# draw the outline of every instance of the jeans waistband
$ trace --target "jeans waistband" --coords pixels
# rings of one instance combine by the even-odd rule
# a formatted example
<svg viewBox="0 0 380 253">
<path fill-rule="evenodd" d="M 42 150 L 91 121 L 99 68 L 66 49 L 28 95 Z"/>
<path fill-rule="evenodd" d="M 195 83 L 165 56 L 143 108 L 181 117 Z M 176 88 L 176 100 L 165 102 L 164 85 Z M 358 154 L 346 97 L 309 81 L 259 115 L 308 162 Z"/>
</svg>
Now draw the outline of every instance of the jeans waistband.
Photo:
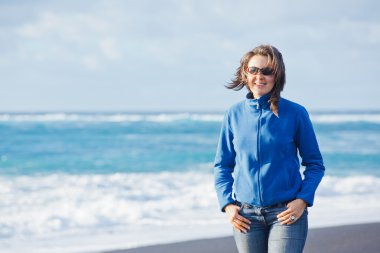
<svg viewBox="0 0 380 253">
<path fill-rule="evenodd" d="M 237 205 L 241 207 L 251 209 L 256 207 L 257 208 L 277 208 L 285 206 L 290 202 L 294 200 L 292 199 L 293 200 L 288 200 L 283 202 L 268 206 L 264 206 L 260 207 L 261 206 L 255 206 L 247 203 L 236 201 L 236 205 Z"/>
</svg>

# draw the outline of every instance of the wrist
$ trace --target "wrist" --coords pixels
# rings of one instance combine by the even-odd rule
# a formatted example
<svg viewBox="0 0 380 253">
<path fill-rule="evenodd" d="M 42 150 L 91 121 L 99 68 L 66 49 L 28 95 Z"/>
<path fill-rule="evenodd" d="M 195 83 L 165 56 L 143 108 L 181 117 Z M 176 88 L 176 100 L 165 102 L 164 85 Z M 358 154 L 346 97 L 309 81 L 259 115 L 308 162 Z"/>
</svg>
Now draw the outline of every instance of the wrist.
<svg viewBox="0 0 380 253">
<path fill-rule="evenodd" d="M 233 203 L 231 203 L 225 206 L 227 207 L 224 208 L 225 212 L 227 212 L 228 214 L 229 210 L 231 210 L 231 208 L 235 206 Z"/>
<path fill-rule="evenodd" d="M 306 208 L 307 206 L 307 202 L 303 199 L 299 198 L 296 200 L 299 200 Z"/>
</svg>

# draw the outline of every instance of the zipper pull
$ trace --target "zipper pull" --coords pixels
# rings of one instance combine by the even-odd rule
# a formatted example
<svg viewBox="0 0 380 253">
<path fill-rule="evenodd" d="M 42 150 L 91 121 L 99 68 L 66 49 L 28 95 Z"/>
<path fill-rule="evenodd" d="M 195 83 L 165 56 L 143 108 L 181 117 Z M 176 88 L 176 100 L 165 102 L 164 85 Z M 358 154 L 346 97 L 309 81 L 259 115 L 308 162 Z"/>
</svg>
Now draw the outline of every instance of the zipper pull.
<svg viewBox="0 0 380 253">
<path fill-rule="evenodd" d="M 257 103 L 257 111 L 259 108 L 259 103 Z"/>
</svg>

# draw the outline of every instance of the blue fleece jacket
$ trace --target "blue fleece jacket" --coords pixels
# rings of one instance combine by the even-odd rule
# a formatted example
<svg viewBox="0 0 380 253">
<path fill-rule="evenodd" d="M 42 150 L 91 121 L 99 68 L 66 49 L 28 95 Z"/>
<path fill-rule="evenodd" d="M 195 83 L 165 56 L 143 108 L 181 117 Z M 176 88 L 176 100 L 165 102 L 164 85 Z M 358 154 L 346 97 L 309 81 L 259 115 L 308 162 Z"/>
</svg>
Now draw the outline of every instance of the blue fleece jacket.
<svg viewBox="0 0 380 253">
<path fill-rule="evenodd" d="M 309 207 L 313 205 L 315 192 L 324 174 L 325 169 L 314 131 L 306 109 L 300 105 L 280 97 L 278 109 L 278 118 L 270 109 L 269 94 L 254 100 L 250 92 L 245 100 L 234 105 L 226 112 L 222 126 L 214 165 L 215 187 L 222 212 L 226 205 L 238 201 L 261 207 L 268 206 L 298 198 L 305 200 Z M 297 152 L 302 160 L 301 164 L 305 167 L 303 179 L 300 170 L 300 163 Z"/>
</svg>

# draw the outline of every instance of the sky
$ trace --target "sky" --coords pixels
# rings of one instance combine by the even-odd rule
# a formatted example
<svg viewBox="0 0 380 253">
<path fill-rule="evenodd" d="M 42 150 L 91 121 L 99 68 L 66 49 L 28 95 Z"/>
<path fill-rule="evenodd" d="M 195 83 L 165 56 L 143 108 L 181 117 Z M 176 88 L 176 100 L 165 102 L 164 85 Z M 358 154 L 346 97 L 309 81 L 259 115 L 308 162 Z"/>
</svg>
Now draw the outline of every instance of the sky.
<svg viewBox="0 0 380 253">
<path fill-rule="evenodd" d="M 282 96 L 303 105 L 309 110 L 359 111 L 364 110 L 380 110 L 380 82 L 378 76 L 380 72 L 380 2 L 363 0 L 313 0 L 270 0 L 266 1 L 186 0 L 179 1 L 159 0 L 124 1 L 120 0 L 57 1 L 53 0 L 41 1 L 2 0 L 0 4 L 0 112 L 75 111 L 223 111 L 245 97 L 246 90 L 232 91 L 224 87 L 232 78 L 243 54 L 261 44 L 272 44 L 282 52 L 286 67 L 287 80 Z"/>
</svg>

